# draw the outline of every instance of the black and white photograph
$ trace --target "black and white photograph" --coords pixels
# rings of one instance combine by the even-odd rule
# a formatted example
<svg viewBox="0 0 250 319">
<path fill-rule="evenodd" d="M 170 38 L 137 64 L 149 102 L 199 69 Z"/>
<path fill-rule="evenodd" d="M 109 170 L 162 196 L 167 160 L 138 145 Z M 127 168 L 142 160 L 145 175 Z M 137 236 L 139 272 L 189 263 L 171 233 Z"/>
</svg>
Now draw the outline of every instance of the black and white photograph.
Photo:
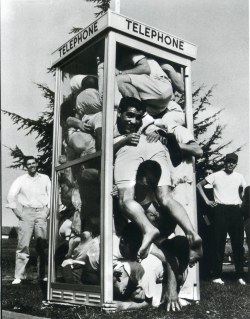
<svg viewBox="0 0 250 319">
<path fill-rule="evenodd" d="M 128 318 L 243 319 L 250 317 L 250 246 L 249 97 L 249 2 L 245 0 L 70 0 L 1 0 L 1 196 L 2 200 L 1 231 L 1 310 L 3 319 L 75 319 Z"/>
</svg>

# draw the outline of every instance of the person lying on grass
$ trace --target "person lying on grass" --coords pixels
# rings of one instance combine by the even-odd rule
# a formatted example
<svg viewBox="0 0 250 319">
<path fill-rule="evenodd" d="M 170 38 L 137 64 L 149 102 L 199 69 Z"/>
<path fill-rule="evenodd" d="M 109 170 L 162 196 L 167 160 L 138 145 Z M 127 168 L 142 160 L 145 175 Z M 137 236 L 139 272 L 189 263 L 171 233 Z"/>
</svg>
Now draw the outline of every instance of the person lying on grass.
<svg viewBox="0 0 250 319">
<path fill-rule="evenodd" d="M 137 254 L 143 238 L 141 231 L 136 224 L 128 223 L 123 230 L 120 238 L 114 234 L 113 239 L 114 297 L 115 301 L 110 304 L 105 304 L 103 308 L 106 311 L 111 312 L 119 310 L 134 309 L 151 305 L 157 307 L 164 303 L 166 306 L 167 311 L 178 311 L 182 309 L 178 299 L 178 291 L 182 283 L 183 273 L 187 267 L 189 254 L 189 247 L 187 239 L 183 236 L 179 236 L 172 239 L 168 239 L 162 243 L 162 250 L 153 244 L 151 245 L 149 256 L 140 263 L 137 260 Z M 65 282 L 70 283 L 98 284 L 100 281 L 100 236 L 92 238 L 82 239 L 78 246 L 74 251 L 73 258 L 65 260 L 62 264 Z"/>
<path fill-rule="evenodd" d="M 137 260 L 137 256 L 143 237 L 139 227 L 133 223 L 129 223 L 125 226 L 120 239 L 116 237 L 113 242 L 114 292 L 114 302 L 104 304 L 103 311 L 112 312 L 120 310 L 131 310 L 148 306 L 158 307 L 163 303 L 166 307 L 166 311 L 181 311 L 181 305 L 178 298 L 178 292 L 183 281 L 183 274 L 188 265 L 189 257 L 189 247 L 188 240 L 183 236 L 177 236 L 174 238 L 164 240 L 161 244 L 161 250 L 154 244 L 151 245 L 149 255 L 139 263 Z"/>
</svg>

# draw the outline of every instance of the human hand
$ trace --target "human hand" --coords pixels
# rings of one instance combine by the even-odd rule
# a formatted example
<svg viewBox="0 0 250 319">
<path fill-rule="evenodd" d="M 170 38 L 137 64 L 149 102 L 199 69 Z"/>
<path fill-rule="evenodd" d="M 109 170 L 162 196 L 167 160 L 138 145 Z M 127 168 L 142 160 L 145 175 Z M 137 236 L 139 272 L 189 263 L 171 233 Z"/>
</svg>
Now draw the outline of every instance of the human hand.
<svg viewBox="0 0 250 319">
<path fill-rule="evenodd" d="M 112 196 L 114 197 L 118 197 L 119 193 L 118 191 L 118 187 L 115 185 L 114 184 L 113 189 L 111 193 Z"/>
<path fill-rule="evenodd" d="M 160 137 L 160 136 L 157 131 L 155 131 L 150 133 L 149 133 L 146 138 L 147 142 L 151 143 L 159 141 Z"/>
<path fill-rule="evenodd" d="M 13 210 L 14 214 L 15 214 L 18 219 L 18 220 L 22 220 L 22 212 L 21 212 L 16 208 L 14 209 Z"/>
<path fill-rule="evenodd" d="M 93 133 L 93 129 L 90 124 L 89 125 L 86 121 L 85 123 L 81 123 L 80 128 L 82 132 L 89 133 L 89 134 Z"/>
<path fill-rule="evenodd" d="M 130 133 L 132 134 L 128 134 L 126 137 L 126 145 L 137 146 L 137 145 L 139 142 L 140 138 L 140 134 L 136 133 Z"/>
<path fill-rule="evenodd" d="M 214 201 L 206 200 L 206 204 L 211 207 L 216 207 L 217 205 L 218 204 Z"/>
<path fill-rule="evenodd" d="M 96 59 L 97 63 L 97 66 L 101 63 L 99 55 Z"/>
<path fill-rule="evenodd" d="M 189 256 L 189 266 L 192 268 L 195 264 L 197 262 L 200 260 L 203 254 L 202 241 L 202 240 L 199 235 L 195 232 L 191 232 L 186 234 L 187 238 L 189 242 L 190 249 Z"/>
<path fill-rule="evenodd" d="M 132 294 L 133 299 L 137 301 L 138 302 L 144 301 L 146 297 L 146 295 L 144 289 L 142 287 L 138 286 L 134 292 Z"/>
<path fill-rule="evenodd" d="M 180 301 L 178 297 L 177 286 L 177 284 L 175 280 L 169 280 L 169 281 L 166 288 L 167 288 L 166 293 L 166 308 L 167 312 L 171 311 L 175 312 L 176 311 L 180 311 L 182 307 Z"/>
<path fill-rule="evenodd" d="M 176 311 L 181 311 L 181 309 L 182 307 L 179 299 L 177 295 L 177 299 L 176 297 L 170 297 L 166 304 L 166 308 L 167 312 L 171 311 L 175 312 Z"/>
</svg>

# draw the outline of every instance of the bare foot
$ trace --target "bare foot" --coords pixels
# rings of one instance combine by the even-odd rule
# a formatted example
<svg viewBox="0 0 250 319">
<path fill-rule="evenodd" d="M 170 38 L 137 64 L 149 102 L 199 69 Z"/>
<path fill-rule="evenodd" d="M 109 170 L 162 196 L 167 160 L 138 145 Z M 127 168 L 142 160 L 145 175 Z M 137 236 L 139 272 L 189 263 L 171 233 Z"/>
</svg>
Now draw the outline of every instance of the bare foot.
<svg viewBox="0 0 250 319">
<path fill-rule="evenodd" d="M 195 263 L 199 261 L 201 258 L 203 254 L 202 244 L 202 240 L 198 234 L 196 233 L 194 233 L 187 236 L 189 240 L 190 246 L 189 265 L 191 267 L 193 267 Z"/>
<path fill-rule="evenodd" d="M 154 230 L 145 234 L 144 233 L 142 244 L 139 250 L 138 255 L 138 259 L 140 260 L 144 259 L 148 256 L 149 252 L 150 246 L 159 235 L 160 233 L 158 229 L 154 228 Z"/>
<path fill-rule="evenodd" d="M 77 247 L 80 242 L 80 237 L 75 237 L 77 238 L 71 238 L 69 241 L 69 249 L 66 255 L 65 254 L 65 258 L 71 258 L 73 254 L 74 249 Z"/>
</svg>

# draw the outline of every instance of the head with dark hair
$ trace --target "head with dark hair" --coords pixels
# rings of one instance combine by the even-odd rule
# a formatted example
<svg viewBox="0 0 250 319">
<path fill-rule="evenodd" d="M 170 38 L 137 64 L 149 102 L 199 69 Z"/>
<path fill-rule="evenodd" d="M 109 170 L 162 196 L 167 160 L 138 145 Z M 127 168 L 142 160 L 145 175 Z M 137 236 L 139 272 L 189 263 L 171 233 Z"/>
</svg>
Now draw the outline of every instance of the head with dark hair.
<svg viewBox="0 0 250 319">
<path fill-rule="evenodd" d="M 81 86 L 83 90 L 87 89 L 88 88 L 93 88 L 98 90 L 98 80 L 97 76 L 93 75 L 86 75 L 88 76 L 84 77 L 81 83 Z"/>
<path fill-rule="evenodd" d="M 162 172 L 160 164 L 158 162 L 151 160 L 146 160 L 139 165 L 137 172 L 136 179 L 136 183 L 142 186 L 147 186 L 151 188 L 153 190 L 155 190 L 157 186 L 161 176 L 161 172 Z"/>
<path fill-rule="evenodd" d="M 141 111 L 144 113 L 146 112 L 146 108 L 143 102 L 137 99 L 138 98 L 130 97 L 123 97 L 120 101 L 118 110 L 119 110 L 120 113 L 126 112 L 127 111 L 129 107 L 134 107 L 136 110 Z"/>
<path fill-rule="evenodd" d="M 238 159 L 238 155 L 234 153 L 229 153 L 228 155 L 227 153 L 224 159 L 224 171 L 228 174 L 232 174 L 234 170 L 237 165 Z"/>
<path fill-rule="evenodd" d="M 38 166 L 38 162 L 36 158 L 33 156 L 25 156 L 24 161 L 24 165 L 27 169 L 28 174 L 33 177 L 34 176 L 36 175 Z"/>
<path fill-rule="evenodd" d="M 33 160 L 37 163 L 38 162 L 36 158 L 33 156 L 25 156 L 24 159 L 24 166 L 27 167 L 27 162 L 31 160 Z"/>
<path fill-rule="evenodd" d="M 144 114 L 146 110 L 145 106 L 142 101 L 132 97 L 123 97 L 120 102 L 118 109 L 117 121 L 117 125 L 118 129 L 121 134 L 129 134 L 137 132 L 142 124 L 142 119 Z"/>
<path fill-rule="evenodd" d="M 213 173 L 213 166 L 208 164 L 205 169 L 205 176 L 207 176 Z"/>
<path fill-rule="evenodd" d="M 135 224 L 131 222 L 124 227 L 124 228 L 121 235 L 119 247 L 121 255 L 125 258 L 133 261 L 137 259 L 137 254 L 142 243 L 143 237 L 143 235 L 139 227 Z"/>
</svg>

